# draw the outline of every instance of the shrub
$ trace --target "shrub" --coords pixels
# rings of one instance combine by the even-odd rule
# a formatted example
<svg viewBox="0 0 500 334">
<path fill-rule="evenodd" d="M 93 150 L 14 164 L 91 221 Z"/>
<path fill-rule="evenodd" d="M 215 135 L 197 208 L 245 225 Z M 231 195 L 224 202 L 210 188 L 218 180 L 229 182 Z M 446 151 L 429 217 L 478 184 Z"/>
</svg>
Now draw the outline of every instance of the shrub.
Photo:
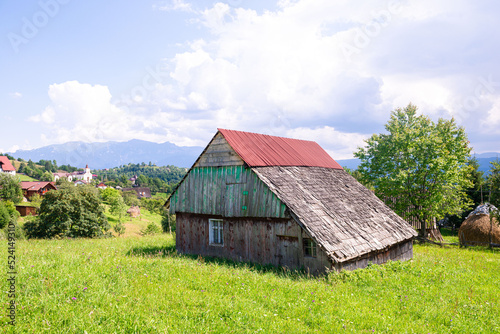
<svg viewBox="0 0 500 334">
<path fill-rule="evenodd" d="M 25 239 L 25 234 L 23 228 L 16 222 L 18 221 L 12 221 L 15 227 L 15 238 L 16 240 L 20 240 Z M 9 231 L 8 226 L 6 226 L 2 229 L 3 233 L 3 237 L 6 239 L 8 239 L 8 235 Z"/>
<path fill-rule="evenodd" d="M 8 225 L 12 218 L 7 207 L 4 203 L 5 202 L 0 200 L 0 229 L 1 229 Z"/>
<path fill-rule="evenodd" d="M 14 203 L 19 203 L 23 198 L 23 196 L 20 181 L 13 176 L 9 174 L 4 173 L 0 173 L 0 198 L 7 201 L 11 201 Z"/>
<path fill-rule="evenodd" d="M 56 191 L 51 191 L 45 194 L 41 204 L 38 219 L 28 222 L 24 225 L 24 229 L 28 238 L 80 237 L 89 237 L 91 238 L 104 236 L 110 227 L 101 204 L 101 201 L 95 188 L 87 186 L 68 186 Z"/>
<path fill-rule="evenodd" d="M 145 230 L 144 228 L 140 231 L 141 235 L 145 236 L 148 235 L 154 235 L 160 233 L 161 233 L 161 229 L 157 224 L 153 223 L 149 223 Z"/>
<path fill-rule="evenodd" d="M 120 219 L 115 225 L 113 229 L 119 236 L 125 233 L 126 228 L 125 227 L 123 223 L 122 223 Z"/>
</svg>

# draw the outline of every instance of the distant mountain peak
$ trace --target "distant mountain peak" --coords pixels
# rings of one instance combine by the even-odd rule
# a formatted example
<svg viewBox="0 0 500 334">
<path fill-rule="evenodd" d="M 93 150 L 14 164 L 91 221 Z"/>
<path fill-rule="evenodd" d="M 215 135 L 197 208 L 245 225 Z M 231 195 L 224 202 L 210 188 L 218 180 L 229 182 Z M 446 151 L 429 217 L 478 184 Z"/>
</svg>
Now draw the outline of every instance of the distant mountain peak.
<svg viewBox="0 0 500 334">
<path fill-rule="evenodd" d="M 87 163 L 91 169 L 99 169 L 110 168 L 130 163 L 147 163 L 151 162 L 159 166 L 166 165 L 174 165 L 180 167 L 191 167 L 203 149 L 202 147 L 181 147 L 169 142 L 159 144 L 138 139 L 132 139 L 126 142 L 118 142 L 114 141 L 89 143 L 85 142 L 77 141 L 68 142 L 63 144 L 55 144 L 31 150 L 19 150 L 14 153 L 8 153 L 17 158 L 30 159 L 34 161 L 45 160 L 56 160 L 58 165 L 64 165 L 69 164 L 76 167 L 84 167 Z"/>
</svg>

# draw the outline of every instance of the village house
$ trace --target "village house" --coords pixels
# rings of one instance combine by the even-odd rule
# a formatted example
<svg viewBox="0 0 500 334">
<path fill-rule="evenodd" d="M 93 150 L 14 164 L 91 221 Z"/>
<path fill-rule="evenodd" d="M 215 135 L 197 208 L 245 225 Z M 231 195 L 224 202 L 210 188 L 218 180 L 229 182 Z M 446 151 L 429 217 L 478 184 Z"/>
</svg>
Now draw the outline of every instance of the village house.
<svg viewBox="0 0 500 334">
<path fill-rule="evenodd" d="M 11 162 L 7 156 L 0 156 L 0 173 L 7 173 L 12 175 L 16 175 L 16 171 L 14 167 Z"/>
<path fill-rule="evenodd" d="M 85 171 L 77 171 L 70 173 L 53 173 L 54 181 L 56 181 L 60 178 L 65 178 L 70 182 L 79 180 L 84 182 L 82 183 L 89 183 L 92 181 L 93 175 L 90 169 L 87 164 L 84 170 Z"/>
<path fill-rule="evenodd" d="M 172 214 L 176 214 L 176 245 L 178 252 L 182 253 L 221 257 L 236 260 L 287 267 L 291 269 L 305 269 L 312 273 L 320 273 L 329 270 L 353 269 L 366 267 L 370 263 L 380 264 L 390 260 L 410 260 L 413 254 L 412 241 L 416 234 L 409 224 L 396 214 L 371 192 L 353 178 L 315 142 L 237 131 L 220 129 L 165 203 Z"/>
<path fill-rule="evenodd" d="M 44 195 L 47 191 L 51 190 L 55 190 L 57 189 L 54 184 L 53 182 L 39 181 L 33 181 L 35 182 L 27 181 L 22 181 L 21 183 L 21 187 L 25 198 L 29 199 L 35 194 Z"/>
<path fill-rule="evenodd" d="M 122 188 L 121 190 L 124 192 L 131 191 L 135 191 L 138 199 L 145 198 L 151 198 L 151 191 L 149 187 L 133 187 L 131 188 Z"/>
</svg>

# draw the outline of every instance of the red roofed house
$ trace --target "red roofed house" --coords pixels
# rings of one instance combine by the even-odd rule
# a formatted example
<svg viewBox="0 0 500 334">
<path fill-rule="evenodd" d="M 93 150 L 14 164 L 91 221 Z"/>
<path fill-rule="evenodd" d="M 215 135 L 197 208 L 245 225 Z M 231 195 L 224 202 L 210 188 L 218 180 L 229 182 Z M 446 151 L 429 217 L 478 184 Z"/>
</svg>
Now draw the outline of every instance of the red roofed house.
<svg viewBox="0 0 500 334">
<path fill-rule="evenodd" d="M 303 269 L 316 273 L 334 270 L 363 268 L 370 263 L 383 263 L 389 260 L 407 260 L 412 258 L 412 239 L 417 235 L 409 224 L 396 214 L 372 193 L 352 177 L 315 142 L 237 131 L 220 129 L 165 203 L 176 216 L 176 246 L 179 253 L 197 254 L 286 267 L 293 269 Z"/>
<path fill-rule="evenodd" d="M 9 160 L 7 156 L 0 156 L 0 173 L 8 173 L 12 175 L 16 175 L 16 171 L 10 160 Z"/>
<path fill-rule="evenodd" d="M 23 181 L 22 180 L 21 185 L 23 191 L 23 195 L 28 199 L 35 194 L 44 195 L 47 191 L 51 190 L 55 190 L 57 189 L 54 184 L 53 182 L 41 181 L 37 181 L 31 182 Z"/>
</svg>

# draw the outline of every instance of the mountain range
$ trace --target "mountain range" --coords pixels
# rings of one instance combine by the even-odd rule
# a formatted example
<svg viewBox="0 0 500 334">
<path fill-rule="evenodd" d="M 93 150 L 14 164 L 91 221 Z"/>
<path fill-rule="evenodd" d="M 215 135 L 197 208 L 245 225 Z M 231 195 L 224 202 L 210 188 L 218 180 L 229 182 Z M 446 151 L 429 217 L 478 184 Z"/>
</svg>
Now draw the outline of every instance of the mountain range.
<svg viewBox="0 0 500 334">
<path fill-rule="evenodd" d="M 181 147 L 169 142 L 159 144 L 141 140 L 134 139 L 126 142 L 115 142 L 113 141 L 102 143 L 69 142 L 64 144 L 51 145 L 31 150 L 19 150 L 14 153 L 8 153 L 17 158 L 30 159 L 35 162 L 42 160 L 56 160 L 58 165 L 70 165 L 81 168 L 88 164 L 91 169 L 102 169 L 115 167 L 132 163 L 150 162 L 159 166 L 173 165 L 179 167 L 191 167 L 204 148 L 202 147 Z M 490 168 L 490 162 L 500 159 L 500 152 L 486 152 L 488 153 L 474 154 L 478 161 L 480 166 L 479 171 L 487 172 Z M 342 166 L 351 169 L 356 169 L 360 163 L 360 159 L 341 159 L 336 161 Z"/>
<path fill-rule="evenodd" d="M 490 162 L 496 161 L 500 161 L 500 152 L 485 152 L 487 153 L 475 154 L 472 155 L 478 160 L 479 166 L 479 170 L 488 175 L 491 166 Z M 356 169 L 359 165 L 361 163 L 359 159 L 346 159 L 342 160 L 336 160 L 341 166 L 346 167 L 350 169 Z"/>
<path fill-rule="evenodd" d="M 64 165 L 68 164 L 75 167 L 82 168 L 88 165 L 92 169 L 102 169 L 115 167 L 132 163 L 150 162 L 159 166 L 173 165 L 179 167 L 190 167 L 201 153 L 203 149 L 202 147 L 181 147 L 169 142 L 161 143 L 161 144 L 140 140 L 134 139 L 126 142 L 115 142 L 113 141 L 102 143 L 69 142 L 64 144 L 51 145 L 31 150 L 19 150 L 14 153 L 8 153 L 17 158 L 30 159 L 35 162 L 42 160 L 56 160 L 58 165 Z"/>
</svg>

